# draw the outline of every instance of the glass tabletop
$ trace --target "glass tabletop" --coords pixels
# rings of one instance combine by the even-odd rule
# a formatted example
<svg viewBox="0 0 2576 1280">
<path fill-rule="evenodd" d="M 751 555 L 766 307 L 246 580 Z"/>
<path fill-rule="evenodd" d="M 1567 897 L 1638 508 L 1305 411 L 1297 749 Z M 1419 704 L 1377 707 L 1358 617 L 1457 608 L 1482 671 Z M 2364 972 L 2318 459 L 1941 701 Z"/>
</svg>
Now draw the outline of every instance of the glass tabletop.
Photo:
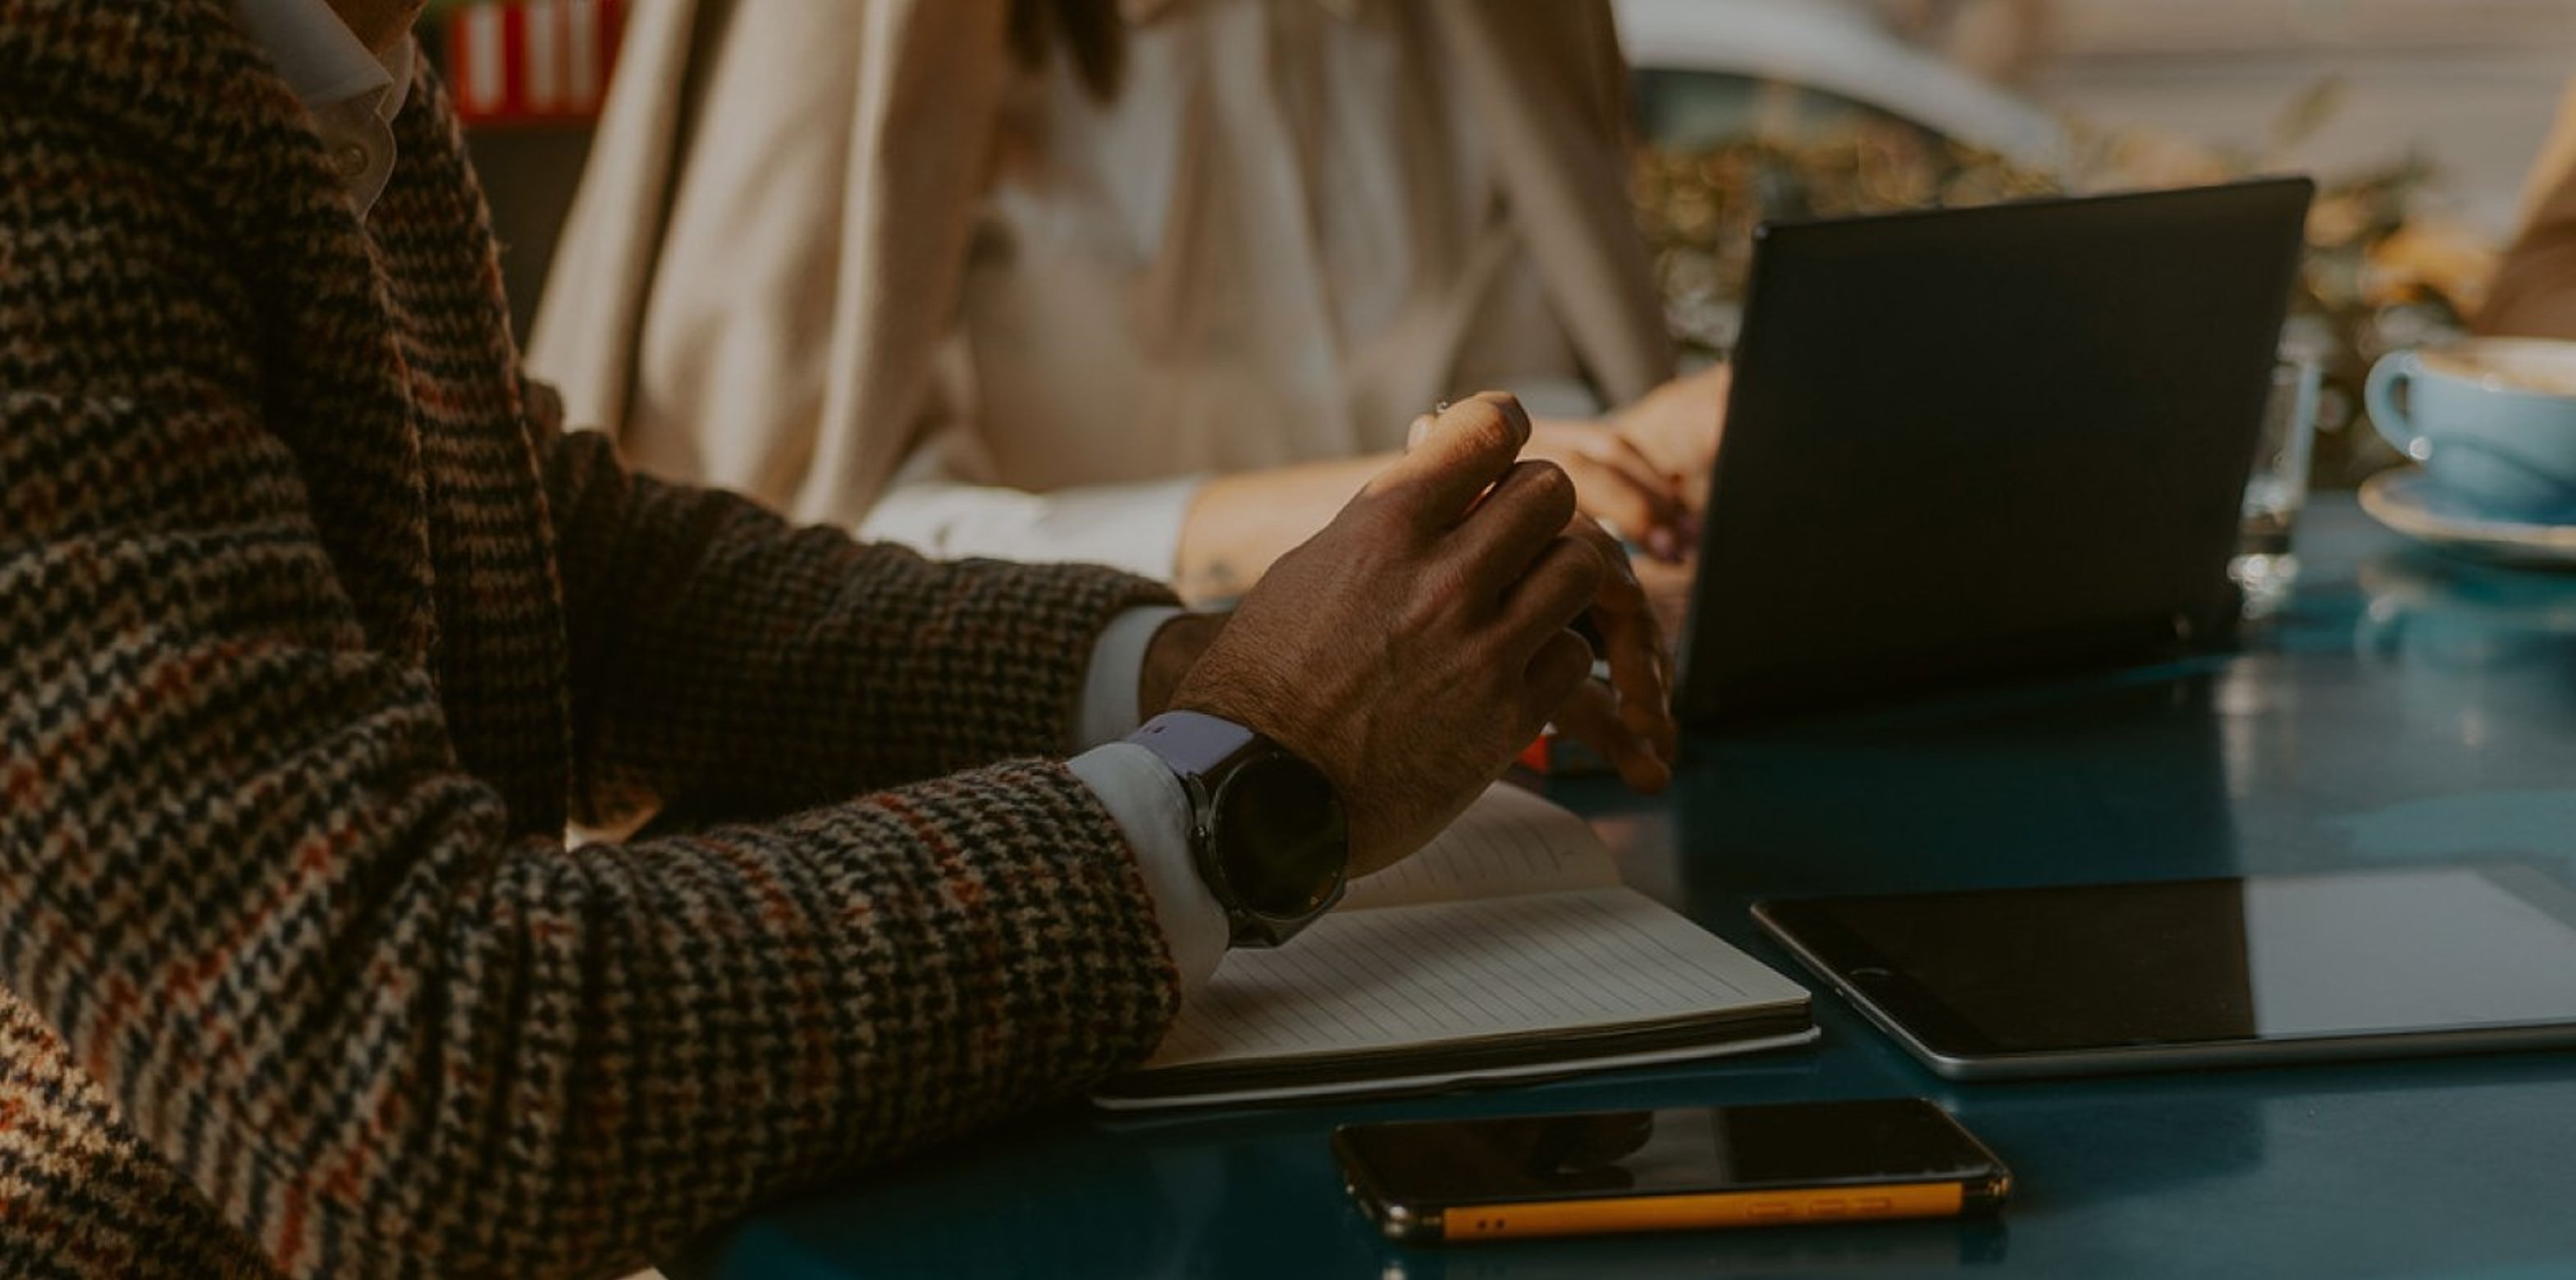
<svg viewBox="0 0 2576 1280">
<path fill-rule="evenodd" d="M 900 1276 L 1538 1277 L 1859 1274 L 2405 1276 L 2576 1275 L 2576 1053 L 2538 1053 L 2014 1083 L 1956 1084 L 1934 1077 L 1821 989 L 1816 1049 L 1435 1098 L 1118 1120 L 1069 1105 L 825 1189 L 747 1221 L 668 1269 L 674 1277 Z M 2484 566 L 2412 546 L 2374 526 L 2346 500 L 2321 500 L 2301 527 L 2302 577 L 2286 611 L 2229 652 L 2143 669 L 1692 739 L 1673 793 L 1641 800 L 1601 781 L 1558 782 L 1551 793 L 1595 820 L 1632 883 L 1802 980 L 1745 914 L 1759 897 L 2506 861 L 2576 880 L 2576 577 Z M 1897 1095 L 1929 1095 L 1951 1108 L 2015 1168 L 2020 1193 L 1999 1220 L 1692 1233 L 1419 1250 L 1382 1243 L 1344 1197 L 1324 1142 L 1332 1125 L 1355 1120 Z"/>
</svg>

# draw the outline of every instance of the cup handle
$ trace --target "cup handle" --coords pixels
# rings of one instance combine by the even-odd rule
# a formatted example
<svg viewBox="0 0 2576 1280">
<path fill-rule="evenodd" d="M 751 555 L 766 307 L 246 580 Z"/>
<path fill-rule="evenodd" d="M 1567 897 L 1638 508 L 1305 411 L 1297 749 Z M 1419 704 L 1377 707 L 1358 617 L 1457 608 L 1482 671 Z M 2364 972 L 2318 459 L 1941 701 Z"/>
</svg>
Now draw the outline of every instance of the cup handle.
<svg viewBox="0 0 2576 1280">
<path fill-rule="evenodd" d="M 2372 424 L 2382 437 L 2404 457 L 2418 463 L 2426 462 L 2430 453 L 2429 444 L 2417 430 L 2411 415 L 2399 408 L 2398 395 L 2401 385 L 2413 381 L 2421 372 L 2420 358 L 2414 351 L 2402 351 L 2385 356 L 2374 365 L 2367 378 L 2364 399 Z"/>
</svg>

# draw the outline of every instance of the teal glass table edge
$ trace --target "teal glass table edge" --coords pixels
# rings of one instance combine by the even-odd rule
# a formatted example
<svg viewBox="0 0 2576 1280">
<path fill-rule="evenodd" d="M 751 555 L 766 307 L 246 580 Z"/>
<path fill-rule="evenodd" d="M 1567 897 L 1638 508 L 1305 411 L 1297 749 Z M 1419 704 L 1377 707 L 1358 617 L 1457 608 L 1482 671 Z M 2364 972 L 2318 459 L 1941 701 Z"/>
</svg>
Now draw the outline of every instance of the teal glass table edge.
<svg viewBox="0 0 2576 1280">
<path fill-rule="evenodd" d="M 1603 830 L 1632 882 L 1817 990 L 1818 1048 L 1435 1098 L 1121 1119 L 1069 1103 L 770 1208 L 664 1265 L 673 1279 L 843 1276 L 1642 1277 L 1722 1274 L 2447 1276 L 2491 1278 L 2576 1274 L 2576 1053 L 2550 1052 L 1989 1084 L 1945 1082 L 1910 1059 L 1761 935 L 1746 913 L 1758 897 L 2515 861 L 2576 883 L 2576 579 L 2456 560 L 2381 531 L 2344 499 L 2313 505 L 2300 532 L 2301 578 L 2285 609 L 2230 653 L 1691 741 L 1673 792 L 1645 801 L 1589 779 L 1551 788 Z M 1724 1104 L 1922 1094 L 1948 1105 L 2015 1169 L 2018 1197 L 1998 1220 L 1706 1232 L 1411 1250 L 1383 1242 L 1345 1198 L 1325 1142 L 1333 1125 L 1358 1120 Z"/>
</svg>

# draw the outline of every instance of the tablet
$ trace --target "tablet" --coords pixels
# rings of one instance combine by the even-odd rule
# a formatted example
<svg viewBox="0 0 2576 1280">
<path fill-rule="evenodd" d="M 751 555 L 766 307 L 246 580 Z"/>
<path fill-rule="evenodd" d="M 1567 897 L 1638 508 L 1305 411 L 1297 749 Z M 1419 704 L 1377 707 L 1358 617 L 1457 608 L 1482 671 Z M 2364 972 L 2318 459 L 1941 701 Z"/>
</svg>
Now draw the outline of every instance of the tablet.
<svg viewBox="0 0 2576 1280">
<path fill-rule="evenodd" d="M 2532 867 L 2507 866 L 2235 878 L 1776 901 L 1756 905 L 1755 918 L 1806 965 L 1940 1075 L 1965 1080 L 2576 1045 L 2576 891 Z"/>
</svg>

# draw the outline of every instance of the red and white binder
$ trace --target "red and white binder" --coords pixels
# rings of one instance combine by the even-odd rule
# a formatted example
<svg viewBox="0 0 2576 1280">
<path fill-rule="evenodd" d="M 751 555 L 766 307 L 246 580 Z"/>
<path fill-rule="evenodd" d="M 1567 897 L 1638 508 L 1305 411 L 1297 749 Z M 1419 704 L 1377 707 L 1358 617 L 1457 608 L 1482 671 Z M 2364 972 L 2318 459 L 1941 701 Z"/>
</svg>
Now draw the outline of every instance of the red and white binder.
<svg viewBox="0 0 2576 1280">
<path fill-rule="evenodd" d="M 447 30 L 449 84 L 460 116 L 471 125 L 585 122 L 596 118 L 610 80 L 626 5 L 623 0 L 498 0 L 454 9 Z"/>
</svg>

